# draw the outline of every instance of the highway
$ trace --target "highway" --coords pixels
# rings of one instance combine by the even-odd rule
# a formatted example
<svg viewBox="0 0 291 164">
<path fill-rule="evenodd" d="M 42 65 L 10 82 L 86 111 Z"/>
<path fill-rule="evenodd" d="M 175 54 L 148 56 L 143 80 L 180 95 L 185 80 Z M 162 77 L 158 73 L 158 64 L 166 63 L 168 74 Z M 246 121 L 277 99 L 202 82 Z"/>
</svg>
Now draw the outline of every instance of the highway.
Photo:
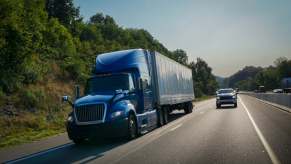
<svg viewBox="0 0 291 164">
<path fill-rule="evenodd" d="M 83 145 L 77 146 L 67 139 L 66 134 L 59 135 L 45 140 L 0 150 L 0 162 L 15 163 L 94 163 L 102 164 L 119 163 L 125 164 L 134 163 L 174 164 L 203 163 L 212 164 L 210 163 L 263 164 L 274 163 L 291 164 L 291 114 L 275 107 L 264 103 L 252 97 L 244 95 L 239 95 L 238 104 L 238 108 L 226 107 L 216 110 L 215 103 L 215 99 L 208 100 L 196 103 L 193 113 L 186 115 L 180 112 L 176 112 L 171 115 L 171 122 L 165 126 L 156 129 L 136 139 L 129 142 L 123 140 L 105 141 L 98 143 L 87 143 Z"/>
</svg>

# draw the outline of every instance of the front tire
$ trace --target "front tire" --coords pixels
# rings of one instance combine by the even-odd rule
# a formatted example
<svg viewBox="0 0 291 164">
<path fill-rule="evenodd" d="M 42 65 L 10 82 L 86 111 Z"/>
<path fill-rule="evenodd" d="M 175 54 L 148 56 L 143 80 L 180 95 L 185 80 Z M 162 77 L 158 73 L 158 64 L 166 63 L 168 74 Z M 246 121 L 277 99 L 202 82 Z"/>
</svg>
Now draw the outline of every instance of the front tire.
<svg viewBox="0 0 291 164">
<path fill-rule="evenodd" d="M 128 131 L 127 138 L 130 140 L 135 139 L 137 136 L 137 127 L 136 120 L 133 114 L 129 114 L 128 119 Z"/>
<path fill-rule="evenodd" d="M 237 103 L 235 103 L 234 105 L 235 109 L 237 107 Z"/>
<path fill-rule="evenodd" d="M 219 104 L 217 104 L 216 107 L 218 109 L 222 106 Z"/>
<path fill-rule="evenodd" d="M 72 139 L 75 144 L 78 145 L 82 144 L 84 141 L 84 139 L 82 138 L 76 138 Z"/>
</svg>

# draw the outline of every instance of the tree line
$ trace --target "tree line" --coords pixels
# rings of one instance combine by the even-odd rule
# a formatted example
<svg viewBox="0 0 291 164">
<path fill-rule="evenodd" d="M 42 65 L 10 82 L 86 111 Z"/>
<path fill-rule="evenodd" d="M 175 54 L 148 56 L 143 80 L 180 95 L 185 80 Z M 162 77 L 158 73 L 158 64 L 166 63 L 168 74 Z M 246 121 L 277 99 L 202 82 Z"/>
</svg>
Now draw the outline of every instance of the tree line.
<svg viewBox="0 0 291 164">
<path fill-rule="evenodd" d="M 291 77 L 291 60 L 285 57 L 280 57 L 274 61 L 274 65 L 269 66 L 264 68 L 261 67 L 247 66 L 241 70 L 231 76 L 224 81 L 225 85 L 231 87 L 249 91 L 257 90 L 259 86 L 264 86 L 266 90 L 270 90 L 278 88 L 282 88 L 282 79 L 284 78 Z"/>
<path fill-rule="evenodd" d="M 213 93 L 217 85 L 211 72 L 211 68 L 199 57 L 196 62 L 188 62 L 188 57 L 186 52 L 181 49 L 170 51 L 147 31 L 143 29 L 123 28 L 119 26 L 111 16 L 97 13 L 90 18 L 89 21 L 84 21 L 79 12 L 79 8 L 75 7 L 72 0 L 0 0 L 0 50 L 0 91 L 8 95 L 17 92 L 26 85 L 32 85 L 36 83 L 47 81 L 50 75 L 60 80 L 64 80 L 71 79 L 79 83 L 83 84 L 86 79 L 91 74 L 91 70 L 94 65 L 94 60 L 97 54 L 118 50 L 137 48 L 149 49 L 157 51 L 193 69 L 193 78 L 195 86 L 199 96 Z M 56 76 L 55 70 L 52 65 L 58 67 L 58 76 Z"/>
</svg>

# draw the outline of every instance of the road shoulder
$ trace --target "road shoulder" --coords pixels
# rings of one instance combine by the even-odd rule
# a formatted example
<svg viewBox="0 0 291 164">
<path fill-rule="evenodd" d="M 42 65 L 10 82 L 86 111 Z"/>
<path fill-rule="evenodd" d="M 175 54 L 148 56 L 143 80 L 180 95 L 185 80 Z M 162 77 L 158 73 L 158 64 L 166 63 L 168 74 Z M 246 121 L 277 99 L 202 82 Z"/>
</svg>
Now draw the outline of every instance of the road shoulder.
<svg viewBox="0 0 291 164">
<path fill-rule="evenodd" d="M 60 147 L 64 145 L 70 144 L 71 142 L 68 138 L 66 133 L 62 133 L 57 135 L 49 137 L 48 138 L 33 142 L 20 145 L 13 146 L 0 149 L 0 163 L 5 162 L 12 160 L 19 159 L 17 158 L 22 158 L 29 155 L 42 152 L 45 151 L 55 148 Z"/>
</svg>

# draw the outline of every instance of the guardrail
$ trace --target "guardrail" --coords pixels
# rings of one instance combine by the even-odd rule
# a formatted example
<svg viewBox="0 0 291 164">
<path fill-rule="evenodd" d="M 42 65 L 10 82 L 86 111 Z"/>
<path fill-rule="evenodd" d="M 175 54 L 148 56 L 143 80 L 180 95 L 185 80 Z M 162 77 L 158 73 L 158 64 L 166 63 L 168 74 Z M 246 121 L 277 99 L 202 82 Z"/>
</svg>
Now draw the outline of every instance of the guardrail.
<svg viewBox="0 0 291 164">
<path fill-rule="evenodd" d="M 258 93 L 246 92 L 242 92 L 242 94 L 244 94 L 255 97 L 259 99 L 260 99 L 273 103 L 284 106 L 290 108 L 291 108 L 291 94 L 277 93 Z"/>
</svg>

